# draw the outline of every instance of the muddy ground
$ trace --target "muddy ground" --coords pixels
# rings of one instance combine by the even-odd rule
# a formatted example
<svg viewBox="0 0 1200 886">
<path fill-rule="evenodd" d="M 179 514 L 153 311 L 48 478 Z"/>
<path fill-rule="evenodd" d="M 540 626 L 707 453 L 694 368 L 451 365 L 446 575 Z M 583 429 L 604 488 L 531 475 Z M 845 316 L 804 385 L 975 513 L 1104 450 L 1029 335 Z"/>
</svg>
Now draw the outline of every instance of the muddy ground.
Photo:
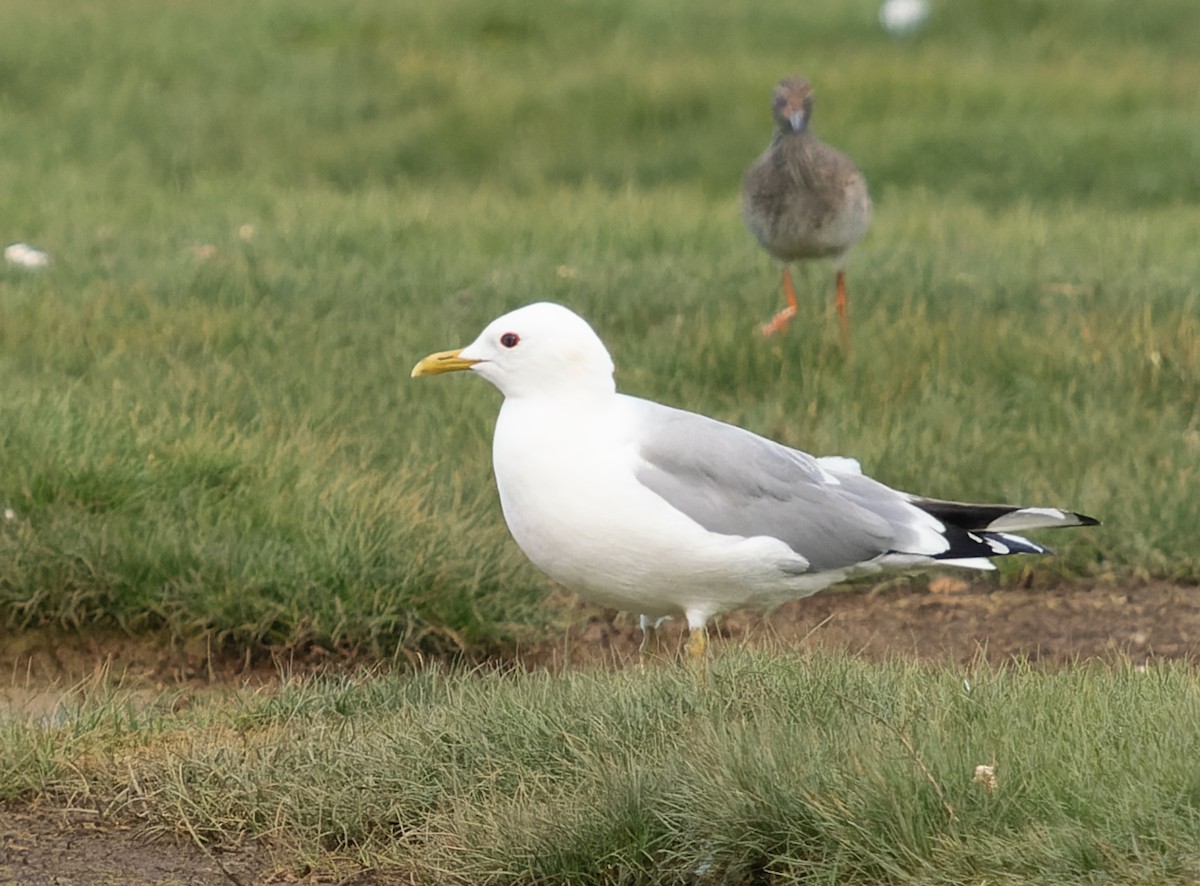
<svg viewBox="0 0 1200 886">
<path fill-rule="evenodd" d="M 784 651 L 817 647 L 841 649 L 875 660 L 900 657 L 936 662 L 1005 661 L 1017 656 L 1050 668 L 1081 660 L 1148 662 L 1167 659 L 1193 659 L 1200 651 L 1200 588 L 1159 582 L 1004 588 L 945 576 L 827 593 L 788 604 L 769 614 L 733 613 L 715 625 L 713 645 L 765 643 Z M 314 882 L 278 866 L 268 847 L 252 843 L 217 854 L 182 837 L 152 837 L 89 808 L 73 809 L 29 803 L 0 807 L 0 885 L 40 886 L 252 884 Z M 0 638 L 0 709 L 35 710 L 101 674 L 123 674 L 127 685 L 141 680 L 149 689 L 189 691 L 228 683 L 269 685 L 283 668 L 300 671 L 359 666 L 363 662 L 333 661 L 322 654 L 262 656 L 258 659 L 213 656 L 203 648 L 184 649 L 147 640 L 25 635 Z M 576 625 L 556 639 L 518 654 L 522 667 L 623 666 L 635 660 L 640 634 L 631 618 L 580 606 Z M 680 641 L 681 625 L 669 623 L 662 631 L 667 647 Z M 392 882 L 367 872 L 344 882 L 362 885 Z"/>
</svg>

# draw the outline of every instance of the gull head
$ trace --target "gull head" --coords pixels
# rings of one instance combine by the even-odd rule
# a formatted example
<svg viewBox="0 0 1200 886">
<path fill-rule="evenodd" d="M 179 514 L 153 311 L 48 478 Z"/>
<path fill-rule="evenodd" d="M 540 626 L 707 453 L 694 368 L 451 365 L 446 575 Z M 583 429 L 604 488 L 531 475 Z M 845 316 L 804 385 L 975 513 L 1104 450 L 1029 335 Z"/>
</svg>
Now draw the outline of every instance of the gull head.
<svg viewBox="0 0 1200 886">
<path fill-rule="evenodd" d="M 780 81 L 773 92 L 773 113 L 778 130 L 783 133 L 799 133 L 806 129 L 812 110 L 814 100 L 810 84 L 801 76 L 792 76 Z"/>
<path fill-rule="evenodd" d="M 529 305 L 506 314 L 491 322 L 470 345 L 463 348 L 431 354 L 417 363 L 412 372 L 413 377 L 469 370 L 492 382 L 507 398 L 561 395 L 576 396 L 591 393 L 611 393 L 615 390 L 612 361 L 605 346 L 585 320 L 561 305 L 543 302 Z"/>
</svg>

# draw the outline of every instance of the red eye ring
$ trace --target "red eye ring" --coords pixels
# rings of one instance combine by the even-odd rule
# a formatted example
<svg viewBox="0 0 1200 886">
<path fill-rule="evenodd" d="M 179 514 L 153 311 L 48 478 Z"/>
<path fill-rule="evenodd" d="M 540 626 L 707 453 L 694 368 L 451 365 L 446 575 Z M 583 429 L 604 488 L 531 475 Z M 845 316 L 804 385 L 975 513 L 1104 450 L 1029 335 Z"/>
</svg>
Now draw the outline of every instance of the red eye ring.
<svg viewBox="0 0 1200 886">
<path fill-rule="evenodd" d="M 506 348 L 514 348 L 520 341 L 520 337 L 516 333 L 506 332 L 499 337 L 500 344 Z"/>
</svg>

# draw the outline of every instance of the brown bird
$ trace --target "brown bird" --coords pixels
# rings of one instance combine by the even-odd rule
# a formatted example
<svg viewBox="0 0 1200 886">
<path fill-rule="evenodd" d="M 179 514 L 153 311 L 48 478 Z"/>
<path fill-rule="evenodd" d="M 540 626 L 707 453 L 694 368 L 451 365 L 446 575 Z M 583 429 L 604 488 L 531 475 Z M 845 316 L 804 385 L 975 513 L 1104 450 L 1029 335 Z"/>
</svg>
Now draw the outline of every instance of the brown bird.
<svg viewBox="0 0 1200 886">
<path fill-rule="evenodd" d="M 802 259 L 833 258 L 836 271 L 836 302 L 844 340 L 849 335 L 843 262 L 849 250 L 863 237 L 870 223 L 872 206 L 863 175 L 846 155 L 819 140 L 809 128 L 813 102 L 811 86 L 799 76 L 783 79 L 774 90 L 773 107 L 776 131 L 768 148 L 747 171 L 743 181 L 743 214 L 745 223 L 766 251 L 782 264 L 782 279 L 788 305 L 761 329 L 766 336 L 785 329 L 798 307 L 788 265 Z"/>
</svg>

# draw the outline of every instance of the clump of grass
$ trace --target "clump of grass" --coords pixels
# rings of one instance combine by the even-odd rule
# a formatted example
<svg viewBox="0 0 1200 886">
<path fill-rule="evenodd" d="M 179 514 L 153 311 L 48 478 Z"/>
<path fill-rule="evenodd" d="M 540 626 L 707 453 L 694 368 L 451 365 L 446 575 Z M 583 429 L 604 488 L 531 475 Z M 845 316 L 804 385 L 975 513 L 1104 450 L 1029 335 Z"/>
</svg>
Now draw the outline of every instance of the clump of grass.
<svg viewBox="0 0 1200 886">
<path fill-rule="evenodd" d="M 702 676 L 686 668 L 566 674 L 431 670 L 412 675 L 294 681 L 272 694 L 243 694 L 216 704 L 199 700 L 178 714 L 163 706 L 135 709 L 117 695 L 101 696 L 47 724 L 6 721 L 0 775 L 6 796 L 67 795 L 145 824 L 218 842 L 255 835 L 283 848 L 291 863 L 322 868 L 357 865 L 431 882 L 755 882 L 761 879 L 933 883 L 978 879 L 1032 882 L 1188 882 L 1200 869 L 1194 748 L 1200 716 L 1200 688 L 1187 665 L 1079 666 L 1048 674 L 1020 665 L 970 670 L 897 663 L 877 666 L 839 655 L 786 656 L 730 650 Z M 990 785 L 974 778 L 980 764 L 992 768 Z"/>
</svg>

